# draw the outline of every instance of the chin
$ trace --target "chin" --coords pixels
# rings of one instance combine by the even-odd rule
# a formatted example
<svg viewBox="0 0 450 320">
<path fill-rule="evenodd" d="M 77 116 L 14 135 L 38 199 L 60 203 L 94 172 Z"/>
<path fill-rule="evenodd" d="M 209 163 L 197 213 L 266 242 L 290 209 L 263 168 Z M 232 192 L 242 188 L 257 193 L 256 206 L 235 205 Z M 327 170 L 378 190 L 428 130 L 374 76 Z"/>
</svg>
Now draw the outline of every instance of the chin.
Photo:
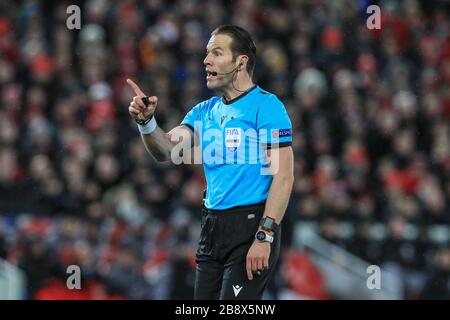
<svg viewBox="0 0 450 320">
<path fill-rule="evenodd" d="M 208 89 L 213 90 L 220 92 L 222 92 L 226 86 L 224 82 L 220 81 L 214 81 L 210 82 L 207 82 L 206 84 Z"/>
<path fill-rule="evenodd" d="M 210 90 L 216 89 L 218 88 L 217 84 L 207 82 L 206 84 L 208 89 L 212 89 Z"/>
</svg>

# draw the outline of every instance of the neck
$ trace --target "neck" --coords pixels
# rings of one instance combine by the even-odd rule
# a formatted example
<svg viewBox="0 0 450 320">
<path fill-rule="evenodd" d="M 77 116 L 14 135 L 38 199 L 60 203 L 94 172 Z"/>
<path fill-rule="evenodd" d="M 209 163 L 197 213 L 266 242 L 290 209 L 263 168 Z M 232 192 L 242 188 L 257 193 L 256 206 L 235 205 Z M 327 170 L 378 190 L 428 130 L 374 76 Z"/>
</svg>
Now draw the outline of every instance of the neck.
<svg viewBox="0 0 450 320">
<path fill-rule="evenodd" d="M 249 75 L 246 72 L 245 74 L 239 75 L 233 80 L 235 81 L 230 82 L 228 86 L 222 90 L 222 93 L 225 98 L 229 101 L 237 97 L 242 94 L 249 89 L 255 85 Z"/>
</svg>

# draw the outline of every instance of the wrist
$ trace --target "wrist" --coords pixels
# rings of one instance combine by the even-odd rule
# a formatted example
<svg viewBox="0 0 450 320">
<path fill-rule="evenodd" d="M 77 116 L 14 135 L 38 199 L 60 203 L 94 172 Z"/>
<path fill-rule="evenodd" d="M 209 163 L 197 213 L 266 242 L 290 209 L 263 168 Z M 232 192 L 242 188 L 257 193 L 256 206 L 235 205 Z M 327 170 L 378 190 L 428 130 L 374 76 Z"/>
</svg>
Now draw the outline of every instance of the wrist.
<svg viewBox="0 0 450 320">
<path fill-rule="evenodd" d="M 150 134 L 156 129 L 157 125 L 154 115 L 153 114 L 150 118 L 144 121 L 141 121 L 135 120 L 137 124 L 139 132 L 142 134 Z"/>
<path fill-rule="evenodd" d="M 155 115 L 151 115 L 148 119 L 143 120 L 135 119 L 135 121 L 136 123 L 141 125 L 145 125 L 151 121 L 154 116 Z"/>
<path fill-rule="evenodd" d="M 268 235 L 272 236 L 274 235 L 274 231 L 270 231 L 266 230 L 261 226 L 259 226 L 257 231 L 262 231 L 268 234 Z"/>
<path fill-rule="evenodd" d="M 257 239 L 254 239 L 253 244 L 265 246 L 263 245 L 266 245 L 270 247 L 271 245 L 272 244 L 266 241 L 261 241 Z"/>
</svg>

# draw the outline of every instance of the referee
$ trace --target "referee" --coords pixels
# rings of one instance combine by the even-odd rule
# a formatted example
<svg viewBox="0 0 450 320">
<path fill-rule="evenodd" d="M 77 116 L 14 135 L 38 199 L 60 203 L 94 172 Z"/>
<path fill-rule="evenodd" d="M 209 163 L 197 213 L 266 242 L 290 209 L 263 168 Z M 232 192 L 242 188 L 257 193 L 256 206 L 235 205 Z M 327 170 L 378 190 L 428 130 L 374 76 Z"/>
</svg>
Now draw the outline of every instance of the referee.
<svg viewBox="0 0 450 320">
<path fill-rule="evenodd" d="M 292 128 L 290 120 L 283 104 L 275 95 L 266 91 L 253 83 L 252 76 L 256 60 L 256 47 L 249 33 L 241 27 L 224 24 L 213 31 L 206 48 L 205 66 L 207 87 L 221 94 L 198 104 L 189 111 L 180 125 L 166 133 L 157 125 L 154 115 L 157 104 L 157 96 L 147 97 L 131 79 L 126 80 L 136 94 L 129 106 L 129 113 L 135 119 L 146 149 L 158 161 L 170 160 L 177 147 L 187 151 L 198 142 L 202 151 L 202 162 L 207 183 L 202 212 L 202 227 L 196 257 L 195 299 L 261 299 L 279 256 L 280 250 L 281 221 L 286 209 L 294 180 L 293 175 Z M 258 145 L 256 157 L 252 151 Z"/>
</svg>

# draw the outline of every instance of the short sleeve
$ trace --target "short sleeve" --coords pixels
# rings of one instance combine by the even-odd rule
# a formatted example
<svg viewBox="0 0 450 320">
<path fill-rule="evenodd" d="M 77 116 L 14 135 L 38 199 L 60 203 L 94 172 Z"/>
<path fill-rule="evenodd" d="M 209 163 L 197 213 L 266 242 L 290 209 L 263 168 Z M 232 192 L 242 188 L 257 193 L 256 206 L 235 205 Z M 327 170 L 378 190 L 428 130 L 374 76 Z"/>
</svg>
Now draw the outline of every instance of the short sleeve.
<svg viewBox="0 0 450 320">
<path fill-rule="evenodd" d="M 202 108 L 203 108 L 207 101 L 203 101 L 198 104 L 191 109 L 186 115 L 180 124 L 189 127 L 193 132 L 195 127 L 196 127 L 195 122 L 201 121 L 200 112 Z"/>
<path fill-rule="evenodd" d="M 292 144 L 292 125 L 284 105 L 276 96 L 272 95 L 267 98 L 267 100 L 260 107 L 257 113 L 257 127 L 260 143 L 268 148 L 288 146 Z"/>
</svg>

